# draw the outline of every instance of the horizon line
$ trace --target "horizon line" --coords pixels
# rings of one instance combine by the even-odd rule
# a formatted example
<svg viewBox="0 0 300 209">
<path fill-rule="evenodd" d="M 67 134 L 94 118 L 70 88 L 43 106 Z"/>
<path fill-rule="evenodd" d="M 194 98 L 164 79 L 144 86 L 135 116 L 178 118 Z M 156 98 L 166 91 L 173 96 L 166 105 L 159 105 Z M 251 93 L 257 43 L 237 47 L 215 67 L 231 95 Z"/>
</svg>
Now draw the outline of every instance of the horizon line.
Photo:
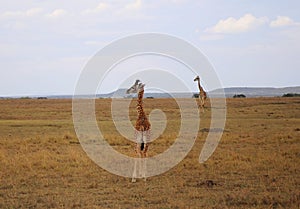
<svg viewBox="0 0 300 209">
<path fill-rule="evenodd" d="M 29 97 L 44 97 L 63 96 L 74 96 L 74 93 L 53 93 L 45 94 L 47 93 L 43 94 L 20 94 L 4 95 L 0 95 L 0 98 L 10 98 Z M 278 87 L 262 86 L 260 87 L 242 86 L 238 86 L 226 87 L 215 89 L 206 92 L 211 92 L 216 91 L 220 89 L 230 89 L 237 88 L 244 89 L 242 88 L 255 89 L 276 89 L 295 88 L 300 88 L 300 85 L 296 86 L 292 86 Z M 98 95 L 113 94 L 119 90 L 127 89 L 125 88 L 121 88 L 110 92 L 105 93 L 87 94 L 83 94 L 82 96 L 87 95 L 85 96 L 92 95 Z M 175 91 L 173 92 L 169 92 L 171 94 L 177 94 L 175 93 L 181 94 L 194 93 L 198 93 L 198 91 L 192 92 L 181 92 Z M 168 94 L 168 92 L 165 93 L 157 92 L 153 91 L 149 91 L 144 94 L 150 93 L 161 94 Z"/>
</svg>

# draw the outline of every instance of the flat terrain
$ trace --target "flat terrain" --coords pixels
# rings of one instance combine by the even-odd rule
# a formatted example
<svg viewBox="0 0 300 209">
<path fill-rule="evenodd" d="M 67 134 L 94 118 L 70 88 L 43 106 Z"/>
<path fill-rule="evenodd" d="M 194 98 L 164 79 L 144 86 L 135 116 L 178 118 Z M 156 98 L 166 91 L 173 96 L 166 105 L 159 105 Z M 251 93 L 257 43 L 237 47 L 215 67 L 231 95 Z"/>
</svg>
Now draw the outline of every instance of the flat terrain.
<svg viewBox="0 0 300 209">
<path fill-rule="evenodd" d="M 131 183 L 131 179 L 118 176 L 109 173 L 91 161 L 83 150 L 75 134 L 72 119 L 72 101 L 67 99 L 55 100 L 22 99 L 0 100 L 0 208 L 165 208 L 300 208 L 300 98 L 248 98 L 244 99 L 227 99 L 227 117 L 226 126 L 220 143 L 213 155 L 203 164 L 198 163 L 199 154 L 209 130 L 211 109 L 207 108 L 205 113 L 201 115 L 201 122 L 197 139 L 191 151 L 176 167 L 161 175 L 149 178 L 145 182 L 139 179 L 136 183 Z M 177 136 L 180 125 L 180 114 L 177 104 L 172 99 L 146 99 L 144 103 L 147 114 L 153 109 L 160 109 L 165 112 L 168 122 L 167 126 L 163 134 L 150 145 L 149 154 L 154 155 L 161 153 L 169 147 Z M 130 156 L 134 155 L 134 144 L 120 135 L 115 128 L 110 113 L 111 99 L 97 99 L 96 104 L 96 113 L 99 127 L 107 140 L 116 150 Z M 130 119 L 134 122 L 136 115 L 133 100 L 130 110 Z"/>
</svg>

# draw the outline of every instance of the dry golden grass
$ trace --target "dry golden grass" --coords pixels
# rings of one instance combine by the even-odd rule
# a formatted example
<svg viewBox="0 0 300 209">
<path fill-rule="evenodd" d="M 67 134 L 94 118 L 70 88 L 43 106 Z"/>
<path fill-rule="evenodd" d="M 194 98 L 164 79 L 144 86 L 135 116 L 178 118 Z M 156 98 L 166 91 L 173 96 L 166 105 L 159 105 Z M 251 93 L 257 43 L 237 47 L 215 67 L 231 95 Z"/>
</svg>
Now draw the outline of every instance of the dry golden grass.
<svg viewBox="0 0 300 209">
<path fill-rule="evenodd" d="M 71 111 L 72 107 L 71 100 L 37 100 L 31 99 L 21 100 L 0 100 L 0 208 L 185 208 L 300 208 L 300 98 L 256 98 L 254 99 L 227 99 L 228 111 L 225 131 L 218 147 L 209 160 L 203 164 L 198 164 L 198 158 L 210 124 L 210 109 L 208 108 L 201 120 L 198 137 L 194 147 L 184 160 L 174 168 L 162 175 L 149 178 L 147 182 L 140 181 L 131 184 L 130 179 L 117 176 L 109 173 L 98 166 L 89 159 L 79 144 L 73 128 Z M 154 155 L 162 152 L 170 146 L 177 135 L 180 124 L 179 112 L 176 103 L 170 99 L 145 99 L 145 105 L 147 114 L 153 109 L 161 109 L 166 113 L 168 120 L 167 128 L 163 134 L 151 144 L 149 154 Z M 108 142 L 117 150 L 132 157 L 134 144 L 118 134 L 112 122 L 110 111 L 110 99 L 100 99 L 95 102 L 99 126 Z M 136 115 L 133 102 L 131 106 L 130 117 L 133 123 Z"/>
</svg>

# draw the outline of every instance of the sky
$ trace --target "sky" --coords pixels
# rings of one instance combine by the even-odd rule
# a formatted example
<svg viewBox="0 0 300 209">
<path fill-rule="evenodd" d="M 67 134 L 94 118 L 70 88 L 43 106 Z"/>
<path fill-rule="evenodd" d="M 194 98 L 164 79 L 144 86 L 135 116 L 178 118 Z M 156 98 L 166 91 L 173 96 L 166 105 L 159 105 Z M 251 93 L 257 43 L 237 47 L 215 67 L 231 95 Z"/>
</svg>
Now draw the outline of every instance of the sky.
<svg viewBox="0 0 300 209">
<path fill-rule="evenodd" d="M 117 0 L 105 1 L 87 0 L 83 1 L 37 0 L 15 0 L 5 1 L 1 0 L 0 13 L 0 96 L 25 95 L 54 95 L 72 94 L 82 71 L 90 59 L 101 49 L 116 40 L 135 34 L 150 32 L 168 34 L 184 40 L 194 45 L 206 56 L 213 66 L 223 87 L 277 87 L 300 86 L 300 23 L 300 0 L 278 0 L 274 1 L 264 0 L 257 1 L 249 0 L 151 0 Z M 193 81 L 193 74 L 186 73 L 183 77 L 176 68 L 183 68 L 180 64 L 166 59 L 147 57 L 142 58 L 134 58 L 123 65 L 122 70 L 130 74 L 130 66 L 140 66 L 141 68 L 166 69 L 162 76 L 154 77 L 144 77 L 150 86 L 161 79 L 168 80 L 168 74 L 180 76 L 192 91 L 197 91 L 197 86 Z M 101 88 L 101 92 L 110 92 L 123 85 L 133 83 L 135 77 L 130 75 L 124 84 L 124 73 L 120 76 L 116 73 L 111 75 Z M 168 86 L 168 91 L 177 91 L 178 84 L 169 81 Z M 205 89 L 208 84 L 205 75 L 200 75 Z M 140 72 L 137 76 L 142 76 Z"/>
</svg>

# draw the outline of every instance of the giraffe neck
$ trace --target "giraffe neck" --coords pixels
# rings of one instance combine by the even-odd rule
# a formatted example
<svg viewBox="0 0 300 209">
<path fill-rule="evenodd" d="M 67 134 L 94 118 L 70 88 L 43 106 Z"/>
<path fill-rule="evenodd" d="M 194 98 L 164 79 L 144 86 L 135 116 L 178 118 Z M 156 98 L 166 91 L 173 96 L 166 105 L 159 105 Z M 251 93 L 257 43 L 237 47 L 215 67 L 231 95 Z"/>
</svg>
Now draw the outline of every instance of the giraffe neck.
<svg viewBox="0 0 300 209">
<path fill-rule="evenodd" d="M 139 131 L 148 131 L 150 128 L 150 124 L 145 113 L 143 109 L 143 100 L 144 90 L 140 90 L 138 94 L 137 106 L 136 107 L 138 115 L 138 117 L 136 123 L 136 130 Z"/>
<path fill-rule="evenodd" d="M 140 90 L 138 93 L 138 103 L 142 103 L 144 92 L 144 90 Z"/>
<path fill-rule="evenodd" d="M 198 79 L 198 87 L 200 92 L 204 90 L 203 89 L 200 84 L 200 79 Z"/>
<path fill-rule="evenodd" d="M 198 79 L 198 87 L 200 92 L 199 93 L 199 97 L 201 97 L 205 99 L 206 99 L 207 96 L 206 93 L 200 84 L 200 79 Z"/>
</svg>

